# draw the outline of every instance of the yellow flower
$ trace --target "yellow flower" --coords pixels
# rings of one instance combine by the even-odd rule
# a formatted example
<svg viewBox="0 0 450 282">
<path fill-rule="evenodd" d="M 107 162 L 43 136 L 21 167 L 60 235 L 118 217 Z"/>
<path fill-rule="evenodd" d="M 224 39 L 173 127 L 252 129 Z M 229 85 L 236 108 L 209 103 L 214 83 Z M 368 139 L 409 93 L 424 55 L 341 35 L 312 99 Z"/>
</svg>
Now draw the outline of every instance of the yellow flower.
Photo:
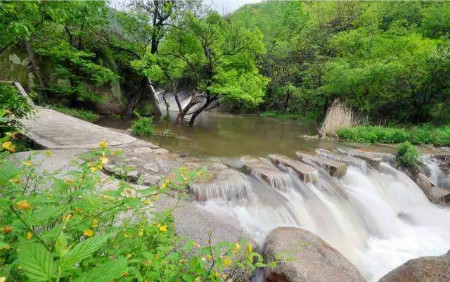
<svg viewBox="0 0 450 282">
<path fill-rule="evenodd" d="M 28 240 L 32 240 L 31 239 L 33 235 L 33 233 L 31 232 L 27 232 L 26 237 Z"/>
<path fill-rule="evenodd" d="M 249 254 L 253 251 L 253 247 L 251 242 L 249 242 L 248 245 L 247 249 L 247 253 Z"/>
<path fill-rule="evenodd" d="M 233 248 L 233 252 L 236 253 L 240 250 L 240 245 L 238 243 L 234 243 Z"/>
<path fill-rule="evenodd" d="M 87 237 L 92 237 L 94 233 L 93 230 L 89 229 L 88 229 L 84 231 L 83 230 L 83 235 Z"/>
<path fill-rule="evenodd" d="M 162 232 L 167 232 L 167 227 L 164 225 L 163 225 L 159 227 L 159 230 Z"/>
<path fill-rule="evenodd" d="M 127 253 L 127 258 L 131 258 L 132 256 L 132 254 L 130 252 L 128 255 Z"/>
<path fill-rule="evenodd" d="M 26 211 L 27 210 L 31 208 L 31 204 L 26 200 L 22 200 L 18 202 L 17 201 L 17 205 L 18 209 Z"/>
<path fill-rule="evenodd" d="M 0 282 L 5 282 L 6 281 L 6 277 L 0 277 Z"/>
<path fill-rule="evenodd" d="M 102 141 L 103 142 L 99 142 L 99 147 L 103 149 L 105 149 L 109 146 L 108 145 L 106 142 Z"/>
<path fill-rule="evenodd" d="M 23 163 L 23 164 L 28 167 L 29 167 L 33 165 L 31 161 L 29 160 L 28 160 Z"/>
<path fill-rule="evenodd" d="M 162 182 L 161 188 L 163 189 L 167 188 L 167 184 L 164 182 L 163 184 Z"/>
<path fill-rule="evenodd" d="M 13 227 L 9 226 L 3 226 L 2 231 L 2 232 L 6 234 L 7 233 L 11 232 L 13 229 Z"/>
<path fill-rule="evenodd" d="M 99 223 L 98 219 L 92 219 L 91 223 L 91 227 L 93 228 L 97 228 Z"/>
<path fill-rule="evenodd" d="M 69 214 L 62 217 L 62 218 L 64 222 L 68 222 L 72 217 L 72 216 L 73 215 Z"/>
<path fill-rule="evenodd" d="M 4 143 L 3 142 L 2 147 L 6 150 L 7 150 L 11 152 L 15 152 L 16 150 L 13 144 L 11 143 L 13 142 L 8 141 Z"/>
<path fill-rule="evenodd" d="M 146 199 L 144 202 L 145 205 L 149 205 L 153 202 L 149 199 Z"/>
<path fill-rule="evenodd" d="M 73 183 L 75 181 L 71 178 L 67 179 L 65 181 L 66 185 L 67 183 L 70 187 Z"/>
<path fill-rule="evenodd" d="M 9 181 L 14 184 L 19 184 L 20 183 L 20 179 L 14 178 L 12 179 L 9 180 Z"/>
<path fill-rule="evenodd" d="M 54 155 L 55 154 L 51 151 L 48 150 L 44 152 L 45 156 L 49 157 L 53 157 Z"/>
<path fill-rule="evenodd" d="M 141 228 L 138 233 L 138 236 L 141 237 L 144 235 L 144 232 Z"/>
<path fill-rule="evenodd" d="M 232 264 L 232 260 L 228 257 L 225 257 L 223 261 L 224 265 L 226 266 L 230 266 Z"/>
<path fill-rule="evenodd" d="M 109 160 L 106 156 L 102 156 L 100 159 L 101 164 L 102 166 L 108 163 L 109 161 Z"/>
<path fill-rule="evenodd" d="M 94 167 L 94 166 L 90 168 L 91 172 L 95 173 L 96 172 L 98 171 L 97 167 Z"/>
</svg>

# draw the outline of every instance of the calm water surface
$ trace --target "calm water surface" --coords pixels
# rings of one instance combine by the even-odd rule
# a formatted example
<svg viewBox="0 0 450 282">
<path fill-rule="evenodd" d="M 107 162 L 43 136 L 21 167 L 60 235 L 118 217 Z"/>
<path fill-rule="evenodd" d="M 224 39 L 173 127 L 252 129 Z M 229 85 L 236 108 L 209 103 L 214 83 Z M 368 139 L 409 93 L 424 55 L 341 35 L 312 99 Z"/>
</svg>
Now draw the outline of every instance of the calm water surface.
<svg viewBox="0 0 450 282">
<path fill-rule="evenodd" d="M 297 150 L 312 151 L 318 148 L 333 148 L 342 143 L 335 141 L 308 140 L 300 137 L 306 134 L 316 134 L 316 128 L 314 124 L 303 124 L 290 120 L 283 120 L 254 116 L 244 116 L 215 113 L 205 113 L 197 118 L 196 125 L 192 128 L 186 125 L 182 125 L 169 121 L 156 121 L 156 129 L 159 134 L 168 129 L 174 137 L 170 138 L 157 136 L 144 138 L 174 152 L 200 156 L 213 156 L 236 157 L 244 155 L 263 156 L 272 153 L 276 153 L 294 156 Z M 98 124 L 103 126 L 121 129 L 128 129 L 131 121 L 126 121 L 107 118 L 102 118 Z"/>
</svg>

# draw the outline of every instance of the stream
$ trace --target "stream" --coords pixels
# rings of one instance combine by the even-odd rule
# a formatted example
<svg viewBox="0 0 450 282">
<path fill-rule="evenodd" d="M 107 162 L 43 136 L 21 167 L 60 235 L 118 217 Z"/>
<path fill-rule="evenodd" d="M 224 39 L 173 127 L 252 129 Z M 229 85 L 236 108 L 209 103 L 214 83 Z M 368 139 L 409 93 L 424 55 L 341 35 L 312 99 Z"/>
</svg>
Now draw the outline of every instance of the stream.
<svg viewBox="0 0 450 282">
<path fill-rule="evenodd" d="M 240 197 L 211 198 L 197 205 L 213 213 L 225 214 L 238 219 L 243 229 L 254 237 L 257 242 L 262 246 L 266 234 L 277 226 L 292 226 L 304 228 L 316 234 L 338 250 L 355 265 L 369 281 L 376 281 L 390 271 L 410 259 L 422 256 L 441 255 L 447 252 L 450 247 L 450 209 L 431 204 L 422 191 L 408 176 L 397 170 L 388 162 L 382 162 L 377 169 L 362 161 L 348 164 L 348 171 L 342 178 L 331 177 L 323 168 L 311 163 L 319 172 L 315 183 L 304 183 L 290 168 L 282 167 L 283 175 L 278 179 L 271 179 L 268 183 L 258 174 L 243 174 L 244 185 L 238 186 Z M 238 158 L 244 155 L 250 155 L 264 157 L 271 153 L 283 154 L 294 158 L 296 151 L 316 152 L 330 158 L 319 149 L 325 148 L 331 150 L 344 146 L 355 145 L 334 141 L 304 140 L 299 136 L 315 131 L 312 125 L 300 125 L 295 122 L 248 116 L 237 117 L 217 114 L 211 114 L 198 120 L 199 124 L 193 129 L 166 122 L 158 122 L 155 127 L 159 131 L 169 129 L 176 138 L 150 137 L 150 141 L 155 142 L 167 149 L 175 152 L 201 156 L 216 156 Z M 431 181 L 438 183 L 444 174 L 432 160 L 424 159 L 431 171 Z M 109 120 L 101 120 L 100 125 L 125 129 L 130 125 Z M 385 151 L 392 151 L 392 147 L 379 147 Z M 226 190 L 237 195 L 232 186 Z M 362 147 L 369 146 L 357 144 Z"/>
</svg>

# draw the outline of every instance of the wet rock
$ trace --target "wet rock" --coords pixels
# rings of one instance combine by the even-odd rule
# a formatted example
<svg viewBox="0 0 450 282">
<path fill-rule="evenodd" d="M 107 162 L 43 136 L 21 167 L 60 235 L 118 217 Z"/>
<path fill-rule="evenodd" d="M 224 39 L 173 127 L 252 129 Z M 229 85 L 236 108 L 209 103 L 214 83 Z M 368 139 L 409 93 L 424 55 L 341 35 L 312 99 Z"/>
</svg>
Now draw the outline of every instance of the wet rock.
<svg viewBox="0 0 450 282">
<path fill-rule="evenodd" d="M 360 273 L 353 264 L 334 248 L 314 234 L 306 230 L 293 227 L 280 227 L 271 231 L 268 235 L 265 242 L 263 250 L 263 255 L 266 263 L 274 262 L 277 254 L 281 255 L 281 261 L 273 268 L 266 268 L 265 273 L 265 277 L 268 282 L 330 282 L 334 281 L 339 282 L 361 282 L 366 280 Z"/>
<path fill-rule="evenodd" d="M 280 171 L 276 167 L 266 160 L 249 156 L 245 156 L 240 159 L 243 164 L 245 169 L 250 173 L 255 176 L 262 179 L 264 181 L 275 188 L 285 190 L 287 185 L 287 181 L 291 178 L 285 173 Z"/>
<path fill-rule="evenodd" d="M 158 173 L 160 169 L 159 168 L 159 167 L 157 163 L 146 163 L 143 167 L 145 170 L 150 171 L 156 173 Z"/>
<path fill-rule="evenodd" d="M 280 155 L 276 154 L 272 154 L 268 156 L 269 158 L 275 165 L 284 167 L 288 167 L 294 170 L 303 182 L 317 182 L 318 180 L 318 173 L 316 169 L 310 166 L 300 162 L 296 161 L 285 156 Z"/>
<path fill-rule="evenodd" d="M 446 254 L 439 256 L 428 256 L 410 260 L 390 272 L 381 278 L 378 282 L 437 282 L 450 281 L 450 251 Z"/>
<path fill-rule="evenodd" d="M 435 186 L 428 177 L 421 173 L 419 173 L 414 179 L 416 183 L 431 202 L 437 204 L 450 204 L 450 191 L 447 189 L 440 188 Z"/>
<path fill-rule="evenodd" d="M 300 152 L 296 152 L 297 157 L 301 160 L 306 161 L 310 161 L 321 167 L 322 167 L 332 176 L 336 177 L 340 177 L 344 176 L 347 172 L 347 165 L 344 163 L 342 163 L 321 157 L 311 156 L 313 155 L 305 154 Z"/>
<path fill-rule="evenodd" d="M 348 148 L 338 148 L 338 151 L 344 154 L 352 156 L 361 159 L 365 161 L 370 165 L 375 168 L 378 168 L 381 162 L 383 161 L 381 157 L 371 152 L 367 152 L 365 151 Z"/>
</svg>

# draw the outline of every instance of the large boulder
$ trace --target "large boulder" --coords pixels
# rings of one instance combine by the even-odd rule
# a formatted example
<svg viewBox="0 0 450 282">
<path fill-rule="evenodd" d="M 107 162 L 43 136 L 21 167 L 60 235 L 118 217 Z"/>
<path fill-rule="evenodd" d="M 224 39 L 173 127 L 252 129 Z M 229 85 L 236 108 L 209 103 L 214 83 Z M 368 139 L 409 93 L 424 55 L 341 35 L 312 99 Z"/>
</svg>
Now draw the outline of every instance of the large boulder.
<svg viewBox="0 0 450 282">
<path fill-rule="evenodd" d="M 408 261 L 404 264 L 396 268 L 381 278 L 378 282 L 437 282 L 450 281 L 450 251 L 446 254 L 439 256 L 431 256 L 414 259 Z"/>
<path fill-rule="evenodd" d="M 317 236 L 309 231 L 293 227 L 280 227 L 271 231 L 268 235 L 265 242 L 263 250 L 263 254 L 265 261 L 269 263 L 275 261 L 276 255 L 279 254 L 281 259 L 274 268 L 266 267 L 265 276 L 266 280 L 270 282 L 312 282 L 317 281 L 330 282 L 334 281 L 339 282 L 354 282 L 366 281 L 354 265 L 349 261 L 339 252 Z"/>
<path fill-rule="evenodd" d="M 446 205 L 450 204 L 450 191 L 449 189 L 445 189 L 435 186 L 428 177 L 421 173 L 420 173 L 414 178 L 415 182 L 421 189 L 430 201 L 436 204 Z"/>
</svg>

